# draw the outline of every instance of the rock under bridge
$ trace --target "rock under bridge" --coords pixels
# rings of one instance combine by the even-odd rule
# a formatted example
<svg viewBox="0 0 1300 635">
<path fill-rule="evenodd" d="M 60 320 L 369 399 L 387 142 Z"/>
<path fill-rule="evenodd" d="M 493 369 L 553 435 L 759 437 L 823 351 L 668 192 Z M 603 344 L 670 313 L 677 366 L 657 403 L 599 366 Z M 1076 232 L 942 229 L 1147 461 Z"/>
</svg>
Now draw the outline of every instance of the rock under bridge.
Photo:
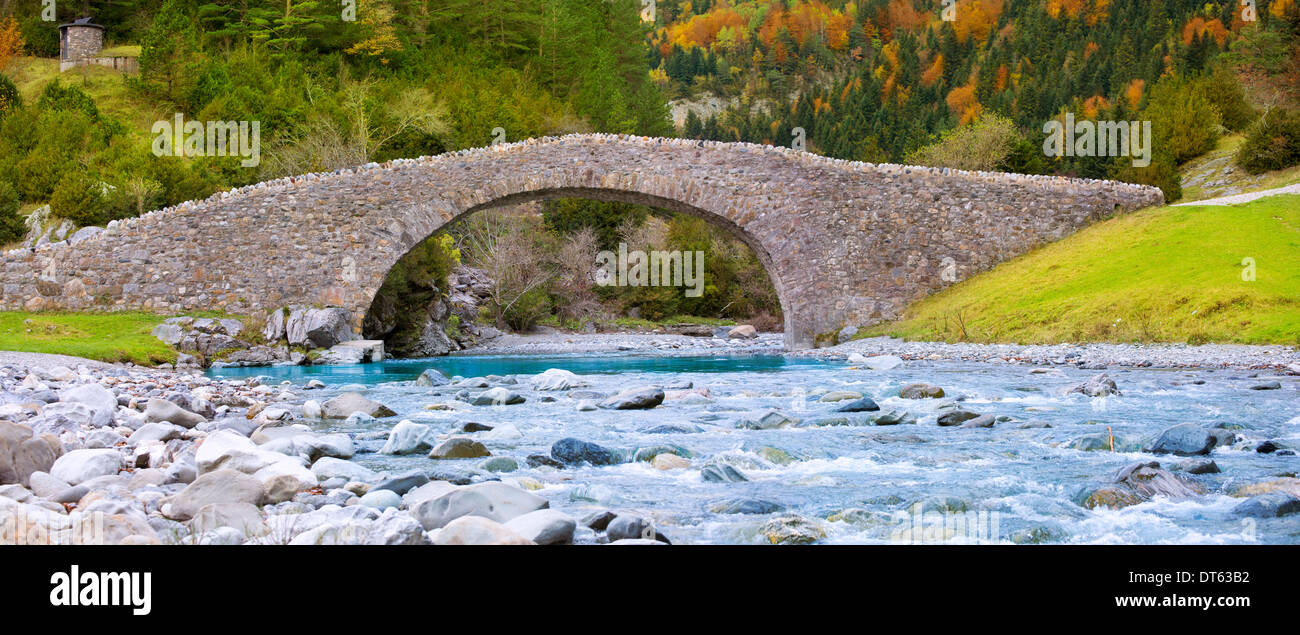
<svg viewBox="0 0 1300 635">
<path fill-rule="evenodd" d="M 171 314 L 204 310 L 256 316 L 291 305 L 339 306 L 351 310 L 357 332 L 375 294 L 393 265 L 409 250 L 451 222 L 482 209 L 540 199 L 574 197 L 644 204 L 699 216 L 734 233 L 756 252 L 780 296 L 788 348 L 804 348 L 846 325 L 863 326 L 898 317 L 909 302 L 1047 242 L 1054 241 L 1099 218 L 1164 202 L 1159 189 L 1116 182 L 850 162 L 763 145 L 591 134 L 547 138 L 275 180 L 116 222 L 94 237 L 7 252 L 3 258 L 1 307 L 8 310 L 143 310 Z"/>
</svg>

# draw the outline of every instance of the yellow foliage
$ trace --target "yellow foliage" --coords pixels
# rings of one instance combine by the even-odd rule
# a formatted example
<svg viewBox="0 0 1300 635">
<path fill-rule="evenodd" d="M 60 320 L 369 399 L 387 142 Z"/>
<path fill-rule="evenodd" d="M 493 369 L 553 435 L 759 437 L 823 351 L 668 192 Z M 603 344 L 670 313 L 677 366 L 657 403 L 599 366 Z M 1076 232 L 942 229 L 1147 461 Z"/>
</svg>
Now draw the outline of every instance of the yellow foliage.
<svg viewBox="0 0 1300 635">
<path fill-rule="evenodd" d="M 17 22 L 13 17 L 0 20 L 0 70 L 5 70 L 21 52 L 25 41 Z"/>
</svg>

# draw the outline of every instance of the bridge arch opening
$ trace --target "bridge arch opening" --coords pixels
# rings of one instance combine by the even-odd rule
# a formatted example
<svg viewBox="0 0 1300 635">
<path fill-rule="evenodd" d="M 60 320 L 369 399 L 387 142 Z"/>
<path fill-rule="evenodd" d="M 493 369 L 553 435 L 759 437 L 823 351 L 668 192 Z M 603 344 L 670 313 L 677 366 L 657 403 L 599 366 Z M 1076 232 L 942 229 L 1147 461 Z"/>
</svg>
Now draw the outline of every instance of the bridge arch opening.
<svg viewBox="0 0 1300 635">
<path fill-rule="evenodd" d="M 710 241 L 710 265 L 700 286 L 709 294 L 721 292 L 708 286 L 713 278 L 713 258 L 732 258 L 752 256 L 743 281 L 747 290 L 759 284 L 766 288 L 766 293 L 754 293 L 766 313 L 777 313 L 787 349 L 792 347 L 791 312 L 787 302 L 786 289 L 769 252 L 757 239 L 727 217 L 674 199 L 621 189 L 564 187 L 531 190 L 503 196 L 467 208 L 424 235 L 403 231 L 398 249 L 387 249 L 391 262 L 380 263 L 377 268 L 385 273 L 365 288 L 365 315 L 360 324 L 363 338 L 387 340 L 403 356 L 423 356 L 444 354 L 437 344 L 440 339 L 445 347 L 453 338 L 447 333 L 422 333 L 434 346 L 427 348 L 411 347 L 414 323 L 395 324 L 394 312 L 424 320 L 422 303 L 428 302 L 426 314 L 433 322 L 444 321 L 453 329 L 466 328 L 471 336 L 483 325 L 474 323 L 477 316 L 464 313 L 464 293 L 487 281 L 474 277 L 484 254 L 475 252 L 484 249 L 466 237 L 478 230 L 475 226 L 494 218 L 526 216 L 535 229 L 547 231 L 553 240 L 571 240 L 572 234 L 544 225 L 542 207 L 568 199 L 625 204 L 648 210 L 642 222 L 646 224 L 674 222 L 702 232 L 701 240 Z M 450 288 L 441 281 L 435 281 L 443 297 L 394 297 L 394 289 L 400 289 L 412 263 L 427 267 L 431 257 L 437 259 L 434 241 L 442 241 L 442 247 L 458 248 L 471 277 L 451 275 Z M 586 262 L 558 262 L 560 270 L 585 267 L 597 275 L 599 252 L 617 252 L 617 247 L 601 243 L 585 254 L 577 254 Z M 692 266 L 692 259 L 671 242 L 657 246 L 628 244 L 626 249 L 646 251 L 663 247 L 663 253 L 686 259 L 685 265 Z M 618 307 L 617 291 L 601 293 L 605 302 L 600 306 L 603 322 L 617 315 L 604 310 Z M 692 315 L 705 318 L 727 317 L 741 323 L 754 316 L 726 312 L 728 304 L 719 315 Z M 494 328 L 505 326 L 493 317 L 489 313 L 489 325 Z M 556 258 L 574 258 L 575 252 L 553 253 Z M 556 313 L 562 315 L 566 307 L 554 306 Z M 561 243 L 560 250 L 571 248 L 571 243 Z M 699 220 L 694 224 L 673 219 Z M 691 274 L 685 271 L 683 276 L 689 283 Z M 673 289 L 678 293 L 685 293 L 687 289 Z"/>
</svg>

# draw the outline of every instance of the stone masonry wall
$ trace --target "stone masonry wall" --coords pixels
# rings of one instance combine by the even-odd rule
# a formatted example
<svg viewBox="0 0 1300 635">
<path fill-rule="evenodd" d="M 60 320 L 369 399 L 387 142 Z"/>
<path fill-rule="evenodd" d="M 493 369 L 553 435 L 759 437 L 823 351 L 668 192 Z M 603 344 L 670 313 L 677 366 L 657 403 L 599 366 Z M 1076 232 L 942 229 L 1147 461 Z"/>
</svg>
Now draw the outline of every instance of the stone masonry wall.
<svg viewBox="0 0 1300 635">
<path fill-rule="evenodd" d="M 593 134 L 538 139 L 262 183 L 108 225 L 104 232 L 73 245 L 61 243 L 8 252 L 0 265 L 0 309 L 143 310 L 173 314 L 204 309 L 256 315 L 295 303 L 348 307 L 359 324 L 389 270 L 403 254 L 453 219 L 480 209 L 530 200 L 574 196 L 639 203 L 695 214 L 734 232 L 753 248 L 765 266 L 781 299 L 788 348 L 811 347 L 816 336 L 849 325 L 863 326 L 898 317 L 907 304 L 950 283 L 940 275 L 952 263 L 956 281 L 1067 234 L 1103 216 L 1163 203 L 1159 189 L 1113 182 L 849 162 L 768 146 Z"/>
</svg>

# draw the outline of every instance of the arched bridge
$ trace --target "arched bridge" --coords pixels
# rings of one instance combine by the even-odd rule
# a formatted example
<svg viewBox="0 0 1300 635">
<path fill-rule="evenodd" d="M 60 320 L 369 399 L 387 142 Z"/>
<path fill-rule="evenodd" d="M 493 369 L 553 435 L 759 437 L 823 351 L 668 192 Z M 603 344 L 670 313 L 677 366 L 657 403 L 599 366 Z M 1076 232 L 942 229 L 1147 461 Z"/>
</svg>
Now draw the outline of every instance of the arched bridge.
<svg viewBox="0 0 1300 635">
<path fill-rule="evenodd" d="M 401 256 L 449 222 L 477 210 L 538 199 L 578 197 L 645 204 L 696 215 L 728 229 L 754 249 L 773 281 L 784 311 L 786 346 L 801 349 L 845 325 L 866 325 L 897 317 L 906 304 L 946 285 L 1067 234 L 1099 218 L 1164 202 L 1159 189 L 1115 182 L 862 163 L 831 159 L 783 148 L 746 144 L 591 134 L 538 139 L 261 183 L 111 224 L 104 232 L 73 245 L 63 243 L 10 251 L 4 256 L 0 305 L 9 310 L 144 310 L 173 314 L 206 309 L 253 315 L 296 304 L 342 306 L 352 311 L 358 330 L 377 289 Z"/>
</svg>

